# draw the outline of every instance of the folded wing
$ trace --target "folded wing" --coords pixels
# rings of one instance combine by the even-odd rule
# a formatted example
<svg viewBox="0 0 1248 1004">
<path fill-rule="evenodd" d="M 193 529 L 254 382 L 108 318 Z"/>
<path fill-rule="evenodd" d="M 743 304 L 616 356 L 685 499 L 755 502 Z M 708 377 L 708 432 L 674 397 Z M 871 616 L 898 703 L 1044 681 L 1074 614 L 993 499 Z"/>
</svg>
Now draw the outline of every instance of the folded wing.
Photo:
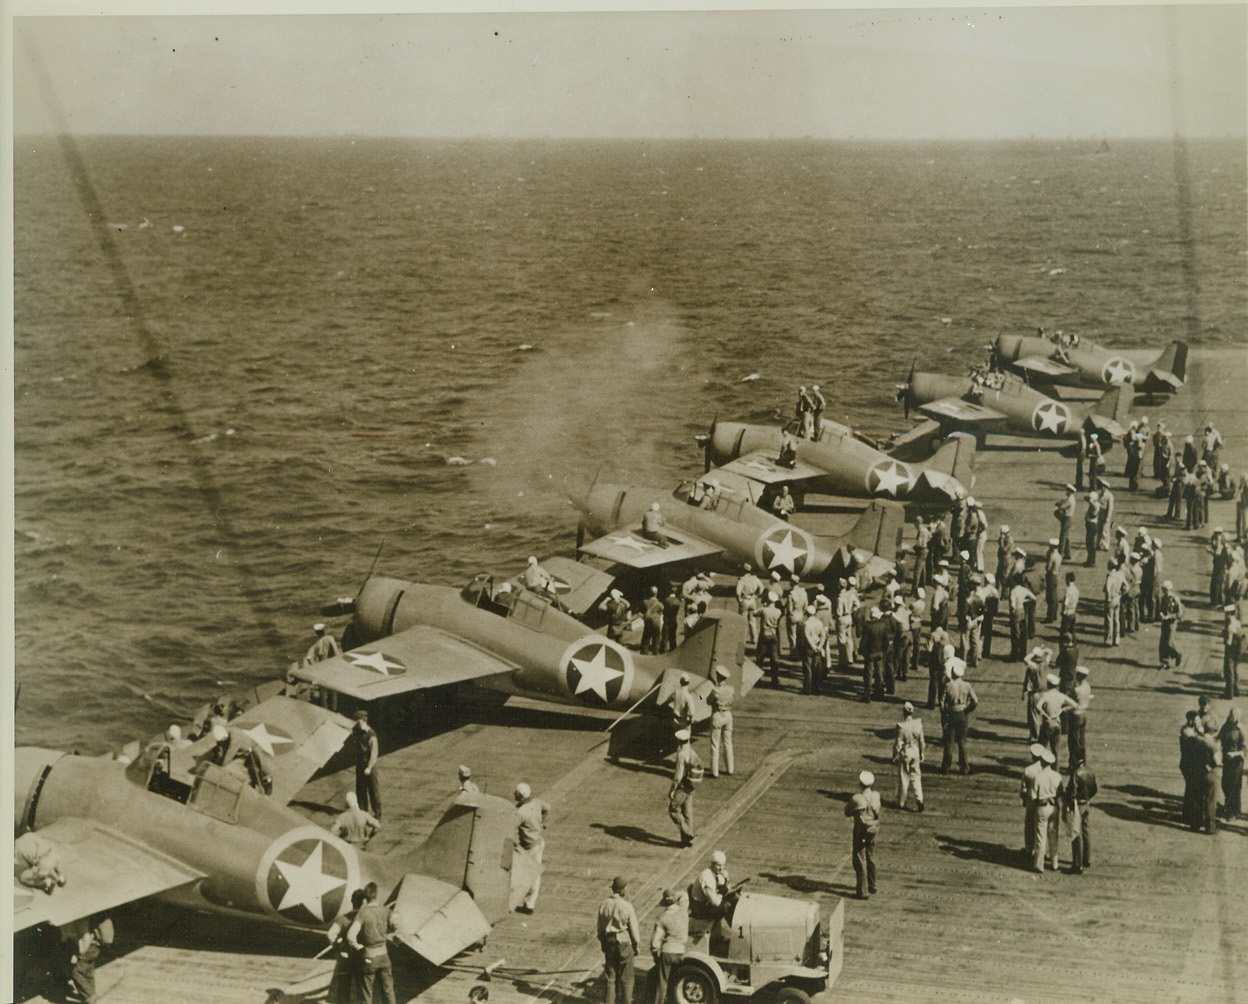
<svg viewBox="0 0 1248 1004">
<path fill-rule="evenodd" d="M 762 451 L 757 451 L 737 457 L 721 467 L 717 468 L 716 472 L 724 472 L 768 485 L 783 484 L 793 484 L 823 477 L 827 472 L 799 460 L 795 460 L 792 467 L 779 464 L 773 455 Z"/>
<path fill-rule="evenodd" d="M 49 894 L 14 883 L 14 930 L 21 930 L 43 922 L 59 926 L 201 879 L 205 875 L 103 824 L 77 817 L 63 817 L 37 831 L 39 837 L 55 845 L 61 857 L 61 869 L 68 882 Z"/>
</svg>

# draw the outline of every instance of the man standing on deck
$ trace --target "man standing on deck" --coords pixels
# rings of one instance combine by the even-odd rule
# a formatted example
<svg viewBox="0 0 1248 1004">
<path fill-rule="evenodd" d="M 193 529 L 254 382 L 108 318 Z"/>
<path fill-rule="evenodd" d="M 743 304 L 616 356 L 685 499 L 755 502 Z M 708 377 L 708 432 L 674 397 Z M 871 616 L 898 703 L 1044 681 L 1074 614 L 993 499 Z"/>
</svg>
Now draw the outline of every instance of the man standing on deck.
<svg viewBox="0 0 1248 1004">
<path fill-rule="evenodd" d="M 651 586 L 647 597 L 643 602 L 643 628 L 640 649 L 641 654 L 660 654 L 661 640 L 663 624 L 663 603 L 658 594 L 658 586 Z"/>
<path fill-rule="evenodd" d="M 515 854 L 527 863 L 528 888 L 521 904 L 516 907 L 517 912 L 533 914 L 540 892 L 545 842 L 544 833 L 550 806 L 544 801 L 533 797 L 531 789 L 527 783 L 521 782 L 515 786 L 514 799 L 516 807 L 516 833 Z"/>
<path fill-rule="evenodd" d="M 710 742 L 711 776 L 716 779 L 719 775 L 720 754 L 721 748 L 725 755 L 726 773 L 730 776 L 734 774 L 733 718 L 732 708 L 736 694 L 735 689 L 729 681 L 729 673 L 725 666 L 717 665 L 714 670 L 715 685 L 708 695 L 708 703 L 712 709 Z"/>
<path fill-rule="evenodd" d="M 921 775 L 921 766 L 925 753 L 925 742 L 921 718 L 916 717 L 913 704 L 907 701 L 903 706 L 903 719 L 898 723 L 891 762 L 898 764 L 898 807 L 903 810 L 907 809 L 908 792 L 913 787 L 918 811 L 924 812 L 924 802 Z"/>
<path fill-rule="evenodd" d="M 1046 611 L 1044 623 L 1052 623 L 1057 620 L 1059 579 L 1063 559 L 1060 550 L 1060 541 L 1056 538 L 1051 538 L 1048 542 L 1048 551 L 1046 555 L 1045 570 L 1045 589 Z"/>
<path fill-rule="evenodd" d="M 1224 606 L 1224 623 L 1222 629 L 1222 638 L 1224 645 L 1223 670 L 1224 674 L 1224 699 L 1229 701 L 1239 696 L 1238 675 L 1238 664 L 1242 657 L 1245 639 L 1243 626 L 1237 615 L 1239 609 L 1234 602 Z"/>
<path fill-rule="evenodd" d="M 761 581 L 754 573 L 750 563 L 744 563 L 743 573 L 739 578 L 735 590 L 739 613 L 746 619 L 749 644 L 756 645 L 758 637 L 758 609 L 763 587 Z"/>
<path fill-rule="evenodd" d="M 686 894 L 666 888 L 662 894 L 660 904 L 664 909 L 656 921 L 651 941 L 651 953 L 654 960 L 653 972 L 655 976 L 653 1004 L 667 1004 L 668 983 L 672 970 L 682 960 L 686 950 L 689 933 L 689 905 Z"/>
<path fill-rule="evenodd" d="M 694 840 L 693 802 L 695 786 L 702 776 L 704 769 L 692 746 L 693 739 L 691 730 L 687 728 L 677 731 L 675 738 L 679 744 L 669 794 L 669 816 L 681 832 L 680 847 L 692 846 Z"/>
<path fill-rule="evenodd" d="M 671 583 L 668 593 L 663 602 L 663 623 L 662 640 L 659 652 L 664 653 L 672 651 L 677 647 L 678 627 L 681 617 L 682 599 L 675 583 Z"/>
<path fill-rule="evenodd" d="M 359 1000 L 364 1004 L 373 1004 L 374 985 L 379 987 L 382 1004 L 395 1004 L 396 1000 L 392 969 L 387 947 L 387 936 L 394 928 L 390 907 L 377 903 L 378 885 L 370 881 L 364 888 L 364 901 L 347 931 L 347 940 L 361 958 L 361 971 L 359 987 Z"/>
<path fill-rule="evenodd" d="M 617 996 L 621 1004 L 632 1004 L 635 971 L 634 961 L 640 940 L 640 930 L 635 909 L 626 897 L 627 883 L 623 876 L 616 876 L 611 885 L 612 893 L 600 906 L 597 917 L 597 936 L 604 958 L 604 974 L 606 981 L 605 1004 L 616 1004 Z"/>
<path fill-rule="evenodd" d="M 369 726 L 367 710 L 360 709 L 355 715 L 355 722 L 349 740 L 356 767 L 355 789 L 359 807 L 380 820 L 382 815 L 380 788 L 377 766 L 379 755 L 379 744 L 376 732 Z"/>
<path fill-rule="evenodd" d="M 1074 485 L 1067 483 L 1065 497 L 1055 505 L 1054 513 L 1059 523 L 1059 548 L 1062 559 L 1068 562 L 1071 558 L 1070 536 L 1076 505 L 1075 493 L 1076 489 Z"/>
<path fill-rule="evenodd" d="M 852 852 L 857 888 L 857 899 L 864 900 L 876 892 L 876 869 L 874 859 L 874 845 L 879 826 L 881 811 L 880 795 L 873 789 L 874 775 L 868 771 L 862 771 L 859 776 L 860 789 L 845 806 L 844 815 L 853 818 Z"/>
<path fill-rule="evenodd" d="M 1101 511 L 1100 493 L 1094 489 L 1086 497 L 1087 506 L 1084 514 L 1085 528 L 1085 540 L 1086 556 L 1084 564 L 1087 568 L 1095 565 L 1097 547 L 1099 538 L 1100 517 Z"/>
<path fill-rule="evenodd" d="M 773 688 L 778 688 L 780 684 L 778 672 L 778 656 L 781 613 L 777 593 L 769 591 L 759 617 L 759 638 L 756 651 L 756 661 L 760 668 L 768 668 L 770 675 L 770 681 Z"/>
<path fill-rule="evenodd" d="M 1077 613 L 1080 596 L 1074 571 L 1066 571 L 1066 588 L 1062 599 L 1061 608 L 1060 634 L 1069 634 L 1074 638 L 1076 634 Z"/>
<path fill-rule="evenodd" d="M 1074 688 L 1075 708 L 1071 709 L 1068 719 L 1068 751 L 1070 768 L 1073 772 L 1077 765 L 1084 762 L 1087 754 L 1086 741 L 1087 716 L 1093 694 L 1088 678 L 1090 672 L 1087 666 L 1078 666 L 1076 670 L 1077 681 Z"/>
<path fill-rule="evenodd" d="M 969 717 L 977 707 L 978 701 L 973 688 L 964 678 L 965 662 L 955 657 L 950 661 L 952 678 L 946 688 L 944 699 L 947 726 L 942 737 L 944 748 L 942 758 L 941 774 L 947 774 L 951 764 L 952 749 L 955 742 L 958 748 L 960 773 L 969 775 L 970 769 L 966 752 L 966 742 Z"/>
<path fill-rule="evenodd" d="M 1182 655 L 1173 644 L 1173 636 L 1181 621 L 1183 613 L 1182 603 L 1174 592 L 1172 582 L 1168 580 L 1162 584 L 1162 592 L 1158 607 L 1158 614 L 1161 624 L 1161 631 L 1159 641 L 1159 657 L 1162 670 L 1171 668 L 1171 661 L 1173 658 L 1175 668 L 1182 664 Z"/>
<path fill-rule="evenodd" d="M 1072 857 L 1071 874 L 1080 874 L 1090 866 L 1090 845 L 1089 802 L 1098 792 L 1097 779 L 1082 757 L 1072 765 L 1070 776 L 1063 782 L 1061 793 L 1064 809 L 1071 816 L 1072 840 Z"/>
<path fill-rule="evenodd" d="M 877 606 L 872 608 L 869 621 L 864 628 L 862 641 L 863 669 L 863 702 L 869 703 L 874 695 L 875 700 L 884 700 L 884 670 L 889 642 L 890 626 L 884 621 L 881 609 Z"/>
<path fill-rule="evenodd" d="M 1050 673 L 1046 677 L 1047 689 L 1032 695 L 1032 700 L 1036 705 L 1039 722 L 1038 742 L 1053 753 L 1055 763 L 1061 731 L 1062 716 L 1064 712 L 1077 708 L 1077 702 L 1059 690 L 1060 679 L 1057 675 Z"/>
<path fill-rule="evenodd" d="M 1027 602 L 1035 598 L 1025 581 L 1020 579 L 1014 585 L 1009 595 L 1011 645 L 1010 661 L 1018 661 L 1024 658 L 1028 639 L 1027 620 Z"/>
<path fill-rule="evenodd" d="M 822 415 L 826 407 L 826 399 L 821 392 L 819 385 L 813 385 L 809 396 L 811 404 L 812 425 L 813 429 L 811 438 L 817 442 L 821 437 L 822 427 Z"/>
<path fill-rule="evenodd" d="M 1043 765 L 1028 785 L 1026 777 L 1024 790 L 1031 812 L 1033 826 L 1031 868 L 1033 872 L 1044 873 L 1046 857 L 1054 871 L 1058 869 L 1057 823 L 1057 798 L 1062 780 L 1061 774 L 1053 768 L 1056 758 L 1050 749 L 1040 744 L 1040 757 Z"/>
</svg>

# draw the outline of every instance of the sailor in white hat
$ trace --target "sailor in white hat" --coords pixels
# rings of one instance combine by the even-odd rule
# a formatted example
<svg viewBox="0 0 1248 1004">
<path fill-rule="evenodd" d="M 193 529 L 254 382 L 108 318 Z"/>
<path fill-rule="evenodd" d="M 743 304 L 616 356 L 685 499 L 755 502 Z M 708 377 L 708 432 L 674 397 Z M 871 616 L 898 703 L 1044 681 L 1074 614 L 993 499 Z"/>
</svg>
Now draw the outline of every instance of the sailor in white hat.
<svg viewBox="0 0 1248 1004">
<path fill-rule="evenodd" d="M 319 622 L 312 626 L 316 636 L 314 641 L 308 649 L 303 661 L 304 666 L 332 658 L 341 654 L 341 649 L 337 641 L 332 634 L 326 634 L 326 624 Z"/>
<path fill-rule="evenodd" d="M 693 737 L 691 727 L 684 727 L 676 730 L 675 737 L 679 744 L 669 793 L 669 816 L 680 831 L 681 847 L 691 846 L 694 840 L 694 794 L 696 785 L 702 778 L 704 771 L 703 765 L 692 747 Z"/>
<path fill-rule="evenodd" d="M 941 773 L 946 774 L 950 768 L 953 746 L 957 745 L 959 757 L 959 771 L 964 774 L 970 774 L 970 769 L 966 752 L 966 742 L 969 716 L 977 707 L 978 699 L 970 683 L 964 679 L 966 664 L 964 660 L 955 656 L 945 661 L 951 676 L 944 695 L 943 704 L 945 719 L 944 749 L 942 760 Z"/>
<path fill-rule="evenodd" d="M 859 775 L 859 791 L 851 797 L 844 810 L 845 815 L 853 819 L 852 853 L 857 885 L 857 898 L 864 900 L 877 891 L 876 869 L 874 859 L 874 846 L 881 816 L 881 798 L 873 788 L 875 778 L 871 772 L 864 770 Z"/>
</svg>

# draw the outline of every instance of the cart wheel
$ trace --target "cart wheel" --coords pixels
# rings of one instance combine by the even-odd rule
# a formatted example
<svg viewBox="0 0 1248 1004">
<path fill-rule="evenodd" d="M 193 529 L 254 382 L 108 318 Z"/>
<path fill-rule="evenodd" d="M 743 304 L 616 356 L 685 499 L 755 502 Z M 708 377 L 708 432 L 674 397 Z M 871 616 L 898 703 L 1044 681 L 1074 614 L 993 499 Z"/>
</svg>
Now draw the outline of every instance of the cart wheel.
<svg viewBox="0 0 1248 1004">
<path fill-rule="evenodd" d="M 801 989 L 789 986 L 785 986 L 778 990 L 773 999 L 773 1004 L 811 1004 L 811 999 L 809 995 Z"/>
<path fill-rule="evenodd" d="M 676 1004 L 717 1004 L 719 995 L 715 980 L 704 968 L 694 965 L 678 965 L 673 973 L 670 982 L 672 997 Z"/>
</svg>

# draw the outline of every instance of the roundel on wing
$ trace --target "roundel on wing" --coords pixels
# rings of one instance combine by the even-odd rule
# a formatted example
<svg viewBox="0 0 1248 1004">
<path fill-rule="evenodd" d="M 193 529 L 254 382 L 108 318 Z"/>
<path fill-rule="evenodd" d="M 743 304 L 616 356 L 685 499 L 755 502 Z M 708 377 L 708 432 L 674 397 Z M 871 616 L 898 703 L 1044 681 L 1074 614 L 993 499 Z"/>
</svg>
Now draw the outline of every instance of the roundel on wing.
<svg viewBox="0 0 1248 1004">
<path fill-rule="evenodd" d="M 1107 360 L 1102 369 L 1101 375 L 1104 382 L 1113 385 L 1121 385 L 1133 383 L 1136 375 L 1134 364 L 1128 359 L 1118 356 L 1114 356 Z"/>
<path fill-rule="evenodd" d="M 1032 413 L 1031 422 L 1034 429 L 1039 432 L 1057 435 L 1064 434 L 1069 429 L 1071 422 L 1071 414 L 1069 409 L 1064 403 L 1053 400 L 1046 400 L 1036 406 Z"/>
<path fill-rule="evenodd" d="M 263 854 L 256 875 L 257 899 L 261 906 L 294 924 L 320 927 L 335 919 L 349 902 L 349 893 L 360 885 L 359 863 L 354 848 L 318 827 L 308 825 L 288 831 L 272 843 Z"/>
<path fill-rule="evenodd" d="M 896 499 L 905 496 L 914 483 L 915 475 L 907 464 L 890 458 L 873 464 L 866 472 L 865 482 L 868 491 L 873 495 Z"/>
<path fill-rule="evenodd" d="M 756 539 L 754 557 L 759 567 L 768 572 L 777 571 L 800 575 L 810 564 L 814 549 L 813 539 L 800 528 L 789 524 L 785 524 L 766 531 Z"/>
<path fill-rule="evenodd" d="M 569 694 L 581 702 L 596 706 L 609 706 L 622 698 L 627 699 L 632 690 L 634 670 L 631 655 L 620 645 L 596 633 L 575 642 L 566 649 L 560 660 L 560 671 Z"/>
</svg>

